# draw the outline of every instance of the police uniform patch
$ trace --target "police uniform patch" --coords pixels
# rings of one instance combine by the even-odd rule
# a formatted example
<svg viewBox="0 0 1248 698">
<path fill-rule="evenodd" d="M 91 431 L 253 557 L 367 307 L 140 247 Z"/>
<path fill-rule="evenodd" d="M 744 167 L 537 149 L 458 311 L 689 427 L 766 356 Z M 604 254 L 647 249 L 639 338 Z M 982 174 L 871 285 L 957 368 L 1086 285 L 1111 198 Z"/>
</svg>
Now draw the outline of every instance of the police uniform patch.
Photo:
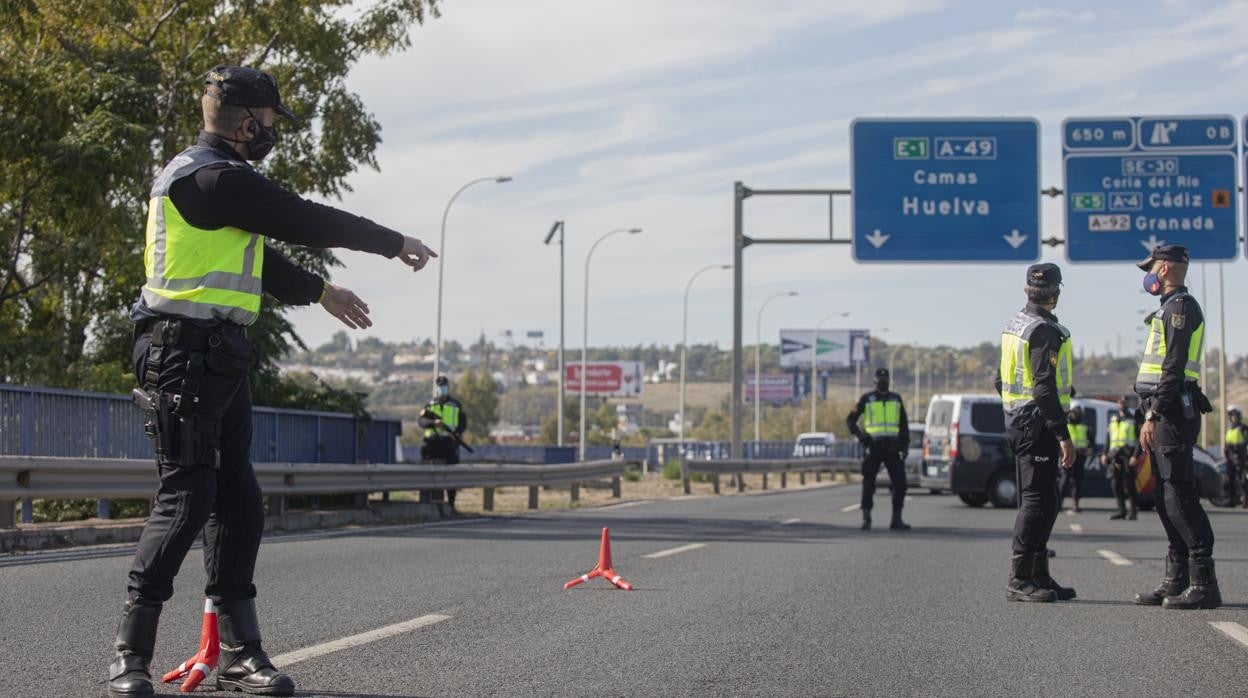
<svg viewBox="0 0 1248 698">
<path fill-rule="evenodd" d="M 1049 356 L 1049 362 L 1053 367 L 1057 367 L 1058 363 L 1058 354 L 1050 351 Z"/>
<path fill-rule="evenodd" d="M 1185 325 L 1186 319 L 1185 315 L 1180 313 L 1174 313 L 1171 315 L 1170 322 L 1172 327 L 1177 330 L 1183 329 Z"/>
</svg>

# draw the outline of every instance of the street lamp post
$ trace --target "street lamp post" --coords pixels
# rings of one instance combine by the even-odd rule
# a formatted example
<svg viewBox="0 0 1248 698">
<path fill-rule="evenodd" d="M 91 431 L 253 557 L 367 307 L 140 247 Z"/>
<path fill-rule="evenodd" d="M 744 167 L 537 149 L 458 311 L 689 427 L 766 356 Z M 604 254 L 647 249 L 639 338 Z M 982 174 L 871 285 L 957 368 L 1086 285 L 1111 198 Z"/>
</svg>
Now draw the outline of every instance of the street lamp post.
<svg viewBox="0 0 1248 698">
<path fill-rule="evenodd" d="M 435 359 L 433 369 L 433 387 L 436 392 L 436 379 L 441 369 L 440 358 L 442 342 L 442 316 L 443 282 L 444 270 L 446 262 L 445 244 L 446 232 L 446 224 L 450 209 L 455 200 L 467 189 L 476 184 L 491 181 L 498 183 L 504 183 L 512 180 L 511 176 L 496 176 L 474 179 L 461 186 L 450 199 L 445 208 L 442 218 L 439 245 L 437 251 L 439 255 L 435 342 Z"/>
<path fill-rule="evenodd" d="M 564 234 L 565 226 L 564 221 L 560 220 L 554 223 L 544 241 L 544 245 L 549 245 L 556 232 L 559 232 L 560 270 L 559 313 L 559 344 L 557 354 L 558 377 L 557 416 L 557 446 L 563 447 L 564 443 L 565 355 L 565 255 Z"/>
<path fill-rule="evenodd" d="M 754 439 L 756 451 L 761 440 L 761 402 L 760 398 L 761 368 L 761 322 L 764 310 L 770 302 L 782 297 L 791 297 L 799 294 L 795 291 L 787 291 L 774 294 L 765 299 L 758 311 L 756 323 L 755 372 L 754 397 L 755 411 Z"/>
<path fill-rule="evenodd" d="M 635 234 L 642 232 L 642 228 L 619 228 L 603 234 L 591 247 L 586 256 L 585 268 L 583 314 L 583 336 L 580 372 L 580 399 L 579 460 L 586 461 L 587 443 L 587 386 L 588 380 L 587 369 L 589 281 L 590 263 L 594 252 L 598 245 L 611 236 L 622 233 Z"/>
<path fill-rule="evenodd" d="M 689 297 L 691 288 L 695 280 L 705 272 L 717 269 L 726 270 L 731 269 L 731 265 L 725 264 L 721 265 L 708 265 L 696 271 L 688 280 L 684 292 L 680 365 L 679 411 L 680 418 L 679 431 L 679 456 L 684 459 L 684 449 L 686 433 L 686 392 L 687 340 Z"/>
<path fill-rule="evenodd" d="M 817 398 L 816 383 L 817 379 L 818 333 L 825 323 L 836 318 L 850 317 L 850 313 L 845 312 L 828 315 L 817 323 L 811 339 L 812 351 L 812 362 L 809 388 L 811 397 L 811 432 L 817 432 L 817 409 L 816 404 Z"/>
</svg>

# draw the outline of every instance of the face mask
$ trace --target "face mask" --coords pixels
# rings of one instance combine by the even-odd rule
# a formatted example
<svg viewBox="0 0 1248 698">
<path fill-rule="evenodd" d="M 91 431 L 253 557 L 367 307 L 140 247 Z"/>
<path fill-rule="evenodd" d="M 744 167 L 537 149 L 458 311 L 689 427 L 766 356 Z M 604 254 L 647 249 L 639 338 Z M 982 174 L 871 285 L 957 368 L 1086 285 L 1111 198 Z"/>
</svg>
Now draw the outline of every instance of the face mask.
<svg viewBox="0 0 1248 698">
<path fill-rule="evenodd" d="M 449 394 L 449 387 L 445 386 L 439 386 L 437 389 L 437 395 L 440 397 L 447 397 Z"/>
<path fill-rule="evenodd" d="M 1151 295 L 1156 296 L 1161 295 L 1162 288 L 1162 284 L 1157 274 L 1150 272 L 1144 276 L 1142 284 L 1144 290 Z"/>
<path fill-rule="evenodd" d="M 277 141 L 277 129 L 273 126 L 263 126 L 248 109 L 248 114 L 252 116 L 254 125 L 250 140 L 248 142 L 249 159 L 253 161 L 259 161 L 265 158 L 271 151 Z"/>
<path fill-rule="evenodd" d="M 882 392 L 888 391 L 890 385 L 889 381 L 885 379 L 880 379 L 882 380 L 877 380 L 875 384 L 877 391 Z"/>
</svg>

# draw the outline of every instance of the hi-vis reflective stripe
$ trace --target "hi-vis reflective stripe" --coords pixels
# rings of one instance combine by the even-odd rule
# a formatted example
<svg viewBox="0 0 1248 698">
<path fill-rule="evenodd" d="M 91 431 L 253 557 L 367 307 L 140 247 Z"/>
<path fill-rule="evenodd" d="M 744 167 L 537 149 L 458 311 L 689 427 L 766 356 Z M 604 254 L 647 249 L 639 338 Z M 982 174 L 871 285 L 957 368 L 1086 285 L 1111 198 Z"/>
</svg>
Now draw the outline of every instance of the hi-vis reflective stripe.
<svg viewBox="0 0 1248 698">
<path fill-rule="evenodd" d="M 1150 324 L 1150 328 L 1144 352 L 1137 375 L 1136 382 L 1145 386 L 1154 386 L 1159 383 L 1168 350 L 1165 335 L 1165 324 L 1162 316 L 1164 312 L 1164 306 L 1153 315 Z M 1201 374 L 1201 362 L 1204 338 L 1204 325 L 1202 321 L 1194 331 L 1189 344 L 1187 359 L 1184 365 L 1184 378 L 1189 381 L 1199 381 Z M 1184 298 L 1186 294 L 1179 293 L 1170 302 Z"/>
<path fill-rule="evenodd" d="M 1020 408 L 1033 400 L 1034 378 L 1034 368 L 1031 364 L 1030 351 L 1030 338 L 1036 328 L 1045 323 L 1044 319 L 1020 311 L 1002 332 L 1001 359 L 999 373 L 1003 406 L 1007 412 Z M 1073 376 L 1073 354 L 1071 350 L 1069 333 L 1062 325 L 1054 324 L 1061 336 L 1061 344 L 1058 351 L 1055 380 L 1060 404 L 1067 409 L 1070 404 L 1070 387 Z"/>
<path fill-rule="evenodd" d="M 199 277 L 189 278 L 164 279 L 153 277 L 147 277 L 147 284 L 149 288 L 171 291 L 185 291 L 205 287 L 254 294 L 260 294 L 262 290 L 262 280 L 249 274 L 239 274 L 217 271 Z"/>
</svg>

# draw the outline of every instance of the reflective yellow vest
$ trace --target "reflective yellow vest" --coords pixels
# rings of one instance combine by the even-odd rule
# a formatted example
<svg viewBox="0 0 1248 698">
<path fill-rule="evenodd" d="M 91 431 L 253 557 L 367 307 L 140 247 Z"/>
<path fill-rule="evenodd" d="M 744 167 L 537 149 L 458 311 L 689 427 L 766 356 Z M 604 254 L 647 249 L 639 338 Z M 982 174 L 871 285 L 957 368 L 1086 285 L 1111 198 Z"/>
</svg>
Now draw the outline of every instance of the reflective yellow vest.
<svg viewBox="0 0 1248 698">
<path fill-rule="evenodd" d="M 1031 351 L 1030 340 L 1035 330 L 1049 321 L 1021 310 L 1007 325 L 1002 334 L 999 374 L 1002 385 L 1002 401 L 1006 412 L 1015 411 L 1033 401 L 1034 371 L 1031 365 Z M 1051 323 L 1060 333 L 1061 341 L 1056 364 L 1056 381 L 1059 400 L 1063 409 L 1069 409 L 1071 398 L 1070 394 L 1073 374 L 1073 357 L 1071 347 L 1071 335 L 1065 327 L 1057 323 Z"/>
<path fill-rule="evenodd" d="M 255 322 L 261 308 L 264 237 L 230 226 L 212 230 L 198 229 L 185 220 L 168 196 L 172 184 L 206 166 L 223 162 L 239 167 L 250 167 L 243 162 L 231 159 L 214 149 L 202 146 L 192 146 L 171 160 L 154 182 L 150 195 L 144 256 L 146 283 L 141 292 L 146 306 L 159 314 L 202 320 L 227 321 L 246 326 Z"/>
<path fill-rule="evenodd" d="M 1068 426 L 1068 432 L 1071 438 L 1073 447 L 1077 449 L 1084 449 L 1088 447 L 1090 443 L 1089 438 L 1089 434 L 1087 425 L 1070 423 Z"/>
<path fill-rule="evenodd" d="M 868 399 L 864 412 L 864 428 L 867 434 L 874 438 L 900 438 L 901 401 L 894 396 L 882 397 L 872 395 Z"/>
<path fill-rule="evenodd" d="M 1119 415 L 1112 415 L 1109 427 L 1109 440 L 1108 447 L 1111 451 L 1132 445 L 1138 440 L 1135 420 L 1129 417 L 1124 418 Z"/>
<path fill-rule="evenodd" d="M 1151 317 L 1150 330 L 1136 380 L 1136 384 L 1146 388 L 1158 386 L 1160 380 L 1163 364 L 1167 354 L 1165 335 L 1165 325 L 1162 317 L 1164 306 Z M 1204 337 L 1204 324 L 1203 320 L 1194 330 L 1188 349 L 1187 359 L 1184 369 L 1185 379 L 1190 382 L 1198 382 L 1201 374 L 1201 361 Z M 1168 303 L 1188 297 L 1187 293 L 1177 293 Z"/>
<path fill-rule="evenodd" d="M 460 422 L 461 408 L 458 403 L 449 401 L 445 403 L 434 401 L 426 406 L 426 410 L 442 420 L 446 429 L 453 432 L 458 428 Z M 424 430 L 424 436 L 426 440 L 440 436 L 447 437 L 447 432 L 437 427 Z"/>
<path fill-rule="evenodd" d="M 1242 446 L 1246 444 L 1245 433 L 1245 428 L 1241 425 L 1233 425 L 1228 428 L 1226 435 L 1226 444 L 1229 446 Z"/>
</svg>

